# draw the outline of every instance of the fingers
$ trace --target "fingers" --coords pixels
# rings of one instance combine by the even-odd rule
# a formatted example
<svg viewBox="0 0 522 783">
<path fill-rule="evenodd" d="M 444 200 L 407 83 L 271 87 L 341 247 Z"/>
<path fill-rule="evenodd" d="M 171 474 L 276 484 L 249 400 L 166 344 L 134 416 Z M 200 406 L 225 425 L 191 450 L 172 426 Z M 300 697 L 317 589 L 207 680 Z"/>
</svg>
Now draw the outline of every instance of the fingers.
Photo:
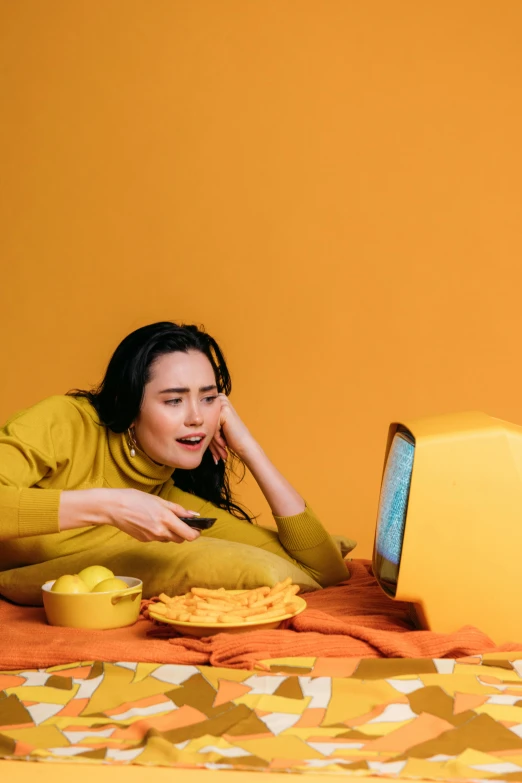
<svg viewBox="0 0 522 783">
<path fill-rule="evenodd" d="M 127 534 L 142 542 L 157 541 L 179 543 L 196 540 L 201 533 L 184 522 L 179 517 L 196 518 L 201 515 L 196 512 L 160 497 L 137 490 L 120 490 L 121 497 L 119 503 L 114 505 L 112 524 Z"/>
<path fill-rule="evenodd" d="M 196 540 L 200 535 L 200 531 L 194 528 L 192 528 L 172 513 L 171 517 L 165 520 L 164 524 L 168 531 L 170 536 L 174 537 L 178 536 L 181 540 L 192 541 Z"/>
<path fill-rule="evenodd" d="M 213 439 L 209 447 L 215 459 L 223 459 L 223 461 L 226 461 L 228 457 L 228 451 L 227 444 L 220 429 L 218 429 L 214 435 Z"/>
<path fill-rule="evenodd" d="M 209 449 L 211 452 L 214 459 L 215 464 L 217 465 L 220 459 L 222 459 L 225 463 L 228 457 L 228 453 L 227 450 L 221 447 L 215 442 L 211 442 Z"/>
<path fill-rule="evenodd" d="M 162 498 L 158 497 L 157 499 L 167 508 L 173 512 L 178 517 L 182 516 L 189 517 L 197 517 L 201 515 L 199 513 L 185 508 L 179 504 L 166 500 Z"/>
<path fill-rule="evenodd" d="M 209 448 L 211 448 L 212 452 L 217 454 L 218 457 L 224 456 L 228 456 L 228 449 L 226 444 L 221 437 L 220 439 L 214 437 L 210 444 Z"/>
<path fill-rule="evenodd" d="M 213 446 L 213 445 L 212 441 L 209 446 L 209 450 L 211 453 L 215 464 L 217 465 L 219 461 L 220 457 L 217 451 L 217 447 Z"/>
<path fill-rule="evenodd" d="M 227 448 L 227 443 L 220 429 L 218 430 L 217 430 L 214 436 L 213 441 L 214 442 L 222 449 L 226 450 Z"/>
<path fill-rule="evenodd" d="M 182 543 L 186 539 L 182 537 L 169 526 L 167 521 L 162 522 L 159 520 L 145 528 L 141 527 L 136 527 L 128 528 L 124 531 L 131 535 L 137 540 L 144 543 L 156 542 L 173 543 Z"/>
<path fill-rule="evenodd" d="M 220 398 L 222 417 L 227 409 L 233 413 L 237 415 L 236 411 L 228 398 L 225 394 L 221 393 L 217 395 Z"/>
<path fill-rule="evenodd" d="M 226 394 L 222 393 L 219 393 L 218 396 L 222 405 L 222 406 L 227 405 L 230 407 L 232 407 L 231 403 Z"/>
<path fill-rule="evenodd" d="M 192 517 L 196 519 L 200 513 L 186 509 L 180 505 L 166 500 L 162 498 L 157 498 L 168 513 L 158 520 L 160 527 L 156 532 L 154 540 L 176 540 L 181 543 L 184 540 L 189 541 L 193 541 L 199 537 L 200 532 L 178 518 L 181 516 Z"/>
<path fill-rule="evenodd" d="M 150 540 L 168 542 L 182 543 L 186 541 L 190 542 L 195 540 L 200 536 L 200 532 L 178 519 L 175 515 L 172 514 L 157 521 L 155 525 L 150 527 L 148 531 L 151 537 Z"/>
<path fill-rule="evenodd" d="M 178 517 L 185 516 L 196 518 L 201 515 L 197 512 L 187 510 L 175 503 L 168 502 L 168 508 L 171 513 L 165 522 L 169 530 L 174 536 L 178 536 L 182 540 L 193 541 L 200 536 L 200 531 L 192 527 Z"/>
</svg>

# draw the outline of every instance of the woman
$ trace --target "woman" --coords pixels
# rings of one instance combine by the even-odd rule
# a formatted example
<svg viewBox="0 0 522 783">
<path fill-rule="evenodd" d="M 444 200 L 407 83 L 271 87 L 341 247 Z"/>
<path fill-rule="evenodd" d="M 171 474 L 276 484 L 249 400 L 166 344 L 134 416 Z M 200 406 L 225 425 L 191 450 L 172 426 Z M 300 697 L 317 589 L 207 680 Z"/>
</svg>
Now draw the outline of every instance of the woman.
<svg viewBox="0 0 522 783">
<path fill-rule="evenodd" d="M 176 587 L 176 564 L 179 552 L 200 551 L 208 558 L 209 569 L 218 567 L 226 542 L 246 545 L 247 555 L 256 548 L 286 560 L 294 579 L 297 571 L 309 587 L 335 584 L 349 576 L 338 547 L 303 500 L 269 460 L 227 399 L 232 385 L 224 358 L 215 340 L 197 327 L 161 322 L 141 327 L 126 337 L 116 349 L 99 389 L 51 397 L 12 417 L 0 432 L 0 594 L 18 603 L 41 603 L 40 584 L 64 573 L 76 573 L 89 564 L 103 564 L 120 574 L 142 577 L 145 597 L 169 586 L 157 582 L 168 564 L 170 582 Z M 278 532 L 254 525 L 246 512 L 232 499 L 228 481 L 228 453 L 235 455 L 249 468 L 272 509 Z M 201 534 L 179 518 L 199 515 L 218 517 L 213 527 Z"/>
</svg>

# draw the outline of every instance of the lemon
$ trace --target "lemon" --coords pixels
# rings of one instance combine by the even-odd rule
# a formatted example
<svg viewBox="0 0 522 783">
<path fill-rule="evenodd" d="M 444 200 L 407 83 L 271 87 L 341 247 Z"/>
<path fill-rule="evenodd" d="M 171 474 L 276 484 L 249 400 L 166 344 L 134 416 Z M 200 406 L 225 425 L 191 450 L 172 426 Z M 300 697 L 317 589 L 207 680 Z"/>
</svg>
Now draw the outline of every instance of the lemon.
<svg viewBox="0 0 522 783">
<path fill-rule="evenodd" d="M 89 588 L 81 578 L 77 575 L 63 575 L 55 581 L 51 589 L 52 592 L 65 593 L 86 593 L 90 592 Z"/>
<path fill-rule="evenodd" d="M 109 578 L 102 581 L 97 584 L 92 588 L 91 592 L 106 592 L 117 591 L 125 589 L 129 587 L 123 580 L 113 577 L 114 578 Z"/>
<path fill-rule="evenodd" d="M 92 565 L 81 570 L 78 575 L 85 583 L 91 592 L 96 585 L 104 580 L 114 578 L 113 572 L 109 569 L 100 565 Z"/>
</svg>

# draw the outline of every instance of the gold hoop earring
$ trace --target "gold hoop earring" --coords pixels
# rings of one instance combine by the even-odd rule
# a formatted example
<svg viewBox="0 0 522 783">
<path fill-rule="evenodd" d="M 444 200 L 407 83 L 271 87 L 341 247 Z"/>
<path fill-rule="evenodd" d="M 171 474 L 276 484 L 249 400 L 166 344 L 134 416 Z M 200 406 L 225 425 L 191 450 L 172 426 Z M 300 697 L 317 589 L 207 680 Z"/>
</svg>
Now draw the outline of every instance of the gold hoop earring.
<svg viewBox="0 0 522 783">
<path fill-rule="evenodd" d="M 130 452 L 131 459 L 132 457 L 133 459 L 136 455 L 136 450 L 137 446 L 134 435 L 132 430 L 132 426 L 128 430 L 128 445 Z"/>
</svg>

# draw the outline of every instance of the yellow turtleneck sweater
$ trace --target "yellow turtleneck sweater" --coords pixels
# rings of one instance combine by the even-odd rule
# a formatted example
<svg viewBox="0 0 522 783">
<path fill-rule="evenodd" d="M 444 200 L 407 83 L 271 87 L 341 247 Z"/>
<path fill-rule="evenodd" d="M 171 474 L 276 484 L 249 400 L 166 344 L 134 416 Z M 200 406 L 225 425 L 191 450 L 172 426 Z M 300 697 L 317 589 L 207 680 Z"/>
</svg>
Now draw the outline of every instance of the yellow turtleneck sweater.
<svg viewBox="0 0 522 783">
<path fill-rule="evenodd" d="M 34 584 L 42 584 L 46 577 L 42 564 L 57 558 L 84 554 L 85 565 L 97 562 L 96 554 L 130 540 L 128 535 L 109 525 L 59 531 L 58 514 L 61 491 L 94 488 L 133 488 L 159 496 L 207 516 L 217 517 L 217 522 L 203 536 L 247 544 L 267 550 L 296 564 L 324 587 L 347 578 L 348 572 L 337 546 L 308 506 L 302 513 L 289 517 L 275 517 L 277 532 L 239 519 L 205 500 L 182 491 L 174 485 L 172 467 L 158 465 L 139 450 L 131 459 L 125 435 L 115 433 L 101 424 L 98 415 L 87 399 L 64 396 L 51 397 L 13 416 L 0 431 L 0 593 L 12 598 L 13 572 L 23 568 Z M 134 542 L 136 546 L 148 548 L 156 544 Z M 194 546 L 186 544 L 161 544 L 161 546 Z"/>
</svg>

